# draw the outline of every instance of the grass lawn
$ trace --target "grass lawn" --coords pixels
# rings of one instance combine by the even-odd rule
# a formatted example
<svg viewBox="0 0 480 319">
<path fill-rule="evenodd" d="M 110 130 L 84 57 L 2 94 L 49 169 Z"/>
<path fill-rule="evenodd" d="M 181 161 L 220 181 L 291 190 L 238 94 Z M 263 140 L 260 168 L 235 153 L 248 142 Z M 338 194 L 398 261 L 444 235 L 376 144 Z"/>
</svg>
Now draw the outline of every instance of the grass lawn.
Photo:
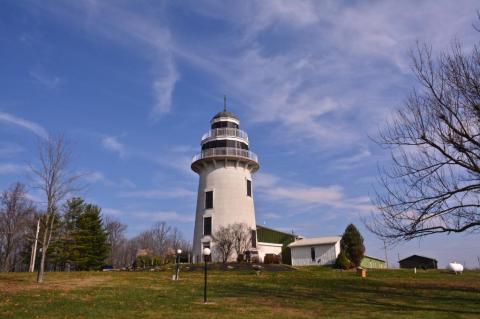
<svg viewBox="0 0 480 319">
<path fill-rule="evenodd" d="M 102 272 L 46 273 L 44 285 L 36 285 L 34 273 L 0 273 L 0 318 L 263 318 L 450 318 L 480 318 L 480 271 L 469 271 L 457 276 L 440 271 L 419 272 L 415 275 L 413 271 L 399 270 L 370 271 L 367 278 L 359 278 L 352 272 L 342 272 L 326 268 L 303 268 L 297 271 L 273 272 L 262 272 L 259 276 L 250 270 L 210 271 L 209 276 L 209 304 L 203 305 L 203 273 L 199 271 L 182 272 L 180 282 L 171 281 L 172 271 L 156 272 Z"/>
</svg>

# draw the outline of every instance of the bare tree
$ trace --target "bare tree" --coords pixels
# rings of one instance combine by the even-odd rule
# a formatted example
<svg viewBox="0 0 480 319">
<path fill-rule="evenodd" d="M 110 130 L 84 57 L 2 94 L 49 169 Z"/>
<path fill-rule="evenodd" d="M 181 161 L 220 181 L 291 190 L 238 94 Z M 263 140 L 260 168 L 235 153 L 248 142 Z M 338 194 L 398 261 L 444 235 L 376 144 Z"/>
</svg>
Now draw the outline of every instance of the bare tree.
<svg viewBox="0 0 480 319">
<path fill-rule="evenodd" d="M 108 256 L 107 262 L 111 265 L 115 267 L 119 267 L 122 263 L 121 252 L 121 247 L 126 238 L 125 237 L 125 233 L 127 226 L 119 221 L 111 217 L 107 216 L 105 219 L 105 226 L 107 233 L 108 238 L 108 242 L 110 247 L 109 258 Z"/>
<path fill-rule="evenodd" d="M 454 233 L 479 231 L 480 227 L 480 49 L 476 45 L 470 53 L 465 54 L 459 44 L 455 43 L 450 50 L 436 58 L 432 57 L 432 50 L 426 46 L 417 45 L 417 49 L 412 53 L 413 70 L 422 88 L 413 92 L 403 107 L 398 110 L 394 118 L 380 134 L 378 142 L 392 151 L 393 168 L 382 171 L 382 191 L 377 191 L 375 202 L 380 212 L 367 221 L 367 227 L 374 233 L 389 242 L 411 239 L 437 233 Z"/>
<path fill-rule="evenodd" d="M 158 222 L 154 225 L 150 231 L 152 235 L 153 244 L 152 249 L 155 255 L 161 257 L 164 264 L 168 253 L 169 245 L 169 238 L 171 231 L 171 227 L 164 222 Z"/>
<path fill-rule="evenodd" d="M 214 247 L 216 252 L 220 257 L 223 263 L 227 262 L 234 250 L 234 236 L 231 225 L 227 226 L 222 226 L 218 228 L 215 232 L 212 237 L 215 244 Z"/>
<path fill-rule="evenodd" d="M 231 225 L 231 227 L 233 235 L 233 244 L 234 250 L 237 255 L 237 256 L 244 253 L 244 252 L 250 248 L 251 244 L 251 228 L 246 225 L 248 224 L 242 223 L 236 223 Z"/>
<path fill-rule="evenodd" d="M 44 194 L 46 199 L 46 211 L 43 220 L 44 227 L 43 234 L 41 241 L 41 259 L 37 279 L 39 283 L 43 282 L 46 256 L 51 239 L 55 217 L 55 212 L 59 204 L 66 195 L 76 190 L 74 185 L 80 176 L 70 171 L 69 168 L 71 160 L 71 152 L 63 135 L 54 136 L 50 135 L 48 138 L 39 142 L 38 155 L 38 166 L 30 166 L 35 178 L 35 187 L 39 188 Z"/>
<path fill-rule="evenodd" d="M 35 211 L 32 201 L 26 198 L 25 186 L 17 182 L 7 190 L 2 193 L 0 199 L 0 240 L 1 250 L 0 248 L 1 263 L 3 271 L 11 271 L 14 265 L 13 260 L 15 256 L 22 248 L 23 241 L 28 231 L 29 221 L 33 216 Z"/>
</svg>

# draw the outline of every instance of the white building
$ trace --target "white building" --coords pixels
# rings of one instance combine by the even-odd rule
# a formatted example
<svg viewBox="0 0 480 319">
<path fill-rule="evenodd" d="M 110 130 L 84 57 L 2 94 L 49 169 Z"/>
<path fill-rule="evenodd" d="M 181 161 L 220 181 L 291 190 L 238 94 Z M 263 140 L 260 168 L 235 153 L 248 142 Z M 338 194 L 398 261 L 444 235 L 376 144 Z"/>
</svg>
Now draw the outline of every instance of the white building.
<svg viewBox="0 0 480 319">
<path fill-rule="evenodd" d="M 244 223 L 252 229 L 252 241 L 255 248 L 256 241 L 256 225 L 252 185 L 252 174 L 259 169 L 257 156 L 249 150 L 249 140 L 247 134 L 239 129 L 240 121 L 235 115 L 227 111 L 225 107 L 224 111 L 215 115 L 210 122 L 212 128 L 201 139 L 201 152 L 192 159 L 191 169 L 199 175 L 199 182 L 193 243 L 193 262 L 201 262 L 203 248 L 214 248 L 214 242 L 212 236 L 220 226 L 226 226 L 236 223 Z M 214 253 L 216 249 L 212 249 L 212 260 L 218 260 Z M 235 261 L 236 257 L 232 255 L 230 259 Z"/>
<path fill-rule="evenodd" d="M 328 237 L 305 238 L 297 240 L 289 244 L 288 246 L 291 250 L 291 256 L 292 266 L 324 265 L 331 265 L 335 263 L 337 257 L 340 252 L 340 244 L 341 236 L 332 236 Z"/>
</svg>

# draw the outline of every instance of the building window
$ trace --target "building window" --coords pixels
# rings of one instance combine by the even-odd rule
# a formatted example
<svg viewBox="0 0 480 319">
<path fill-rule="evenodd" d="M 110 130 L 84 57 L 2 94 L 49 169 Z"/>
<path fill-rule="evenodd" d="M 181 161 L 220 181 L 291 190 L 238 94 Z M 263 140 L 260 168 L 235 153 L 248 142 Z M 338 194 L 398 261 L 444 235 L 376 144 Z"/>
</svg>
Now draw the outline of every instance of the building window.
<svg viewBox="0 0 480 319">
<path fill-rule="evenodd" d="M 251 230 L 251 244 L 252 248 L 256 248 L 257 238 L 256 234 L 256 230 Z"/>
<path fill-rule="evenodd" d="M 251 180 L 247 180 L 247 196 L 252 197 L 252 187 Z"/>
<path fill-rule="evenodd" d="M 311 260 L 314 261 L 315 261 L 316 258 L 315 253 L 315 248 L 313 247 L 311 247 Z"/>
<path fill-rule="evenodd" d="M 212 209 L 213 207 L 213 191 L 207 191 L 205 194 L 205 209 Z"/>
<path fill-rule="evenodd" d="M 211 235 L 212 223 L 212 218 L 210 217 L 205 217 L 204 220 L 204 224 L 203 222 L 204 229 L 203 234 L 206 235 Z"/>
</svg>

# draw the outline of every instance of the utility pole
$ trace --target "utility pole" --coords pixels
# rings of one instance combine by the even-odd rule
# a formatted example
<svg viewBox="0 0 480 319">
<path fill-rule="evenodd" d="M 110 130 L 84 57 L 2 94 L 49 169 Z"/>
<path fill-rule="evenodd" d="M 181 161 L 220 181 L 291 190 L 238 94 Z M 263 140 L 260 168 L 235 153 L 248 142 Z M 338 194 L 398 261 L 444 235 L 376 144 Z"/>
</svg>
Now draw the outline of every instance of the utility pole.
<svg viewBox="0 0 480 319">
<path fill-rule="evenodd" d="M 388 266 L 388 259 L 387 252 L 387 248 L 385 240 L 383 240 L 384 248 L 385 256 L 385 260 L 386 268 L 390 268 Z"/>
<path fill-rule="evenodd" d="M 36 255 L 38 239 L 40 226 L 40 219 L 39 217 L 37 224 L 36 234 L 34 243 L 32 249 L 30 264 L 30 268 L 29 270 L 30 272 L 34 272 L 35 266 Z"/>
</svg>

